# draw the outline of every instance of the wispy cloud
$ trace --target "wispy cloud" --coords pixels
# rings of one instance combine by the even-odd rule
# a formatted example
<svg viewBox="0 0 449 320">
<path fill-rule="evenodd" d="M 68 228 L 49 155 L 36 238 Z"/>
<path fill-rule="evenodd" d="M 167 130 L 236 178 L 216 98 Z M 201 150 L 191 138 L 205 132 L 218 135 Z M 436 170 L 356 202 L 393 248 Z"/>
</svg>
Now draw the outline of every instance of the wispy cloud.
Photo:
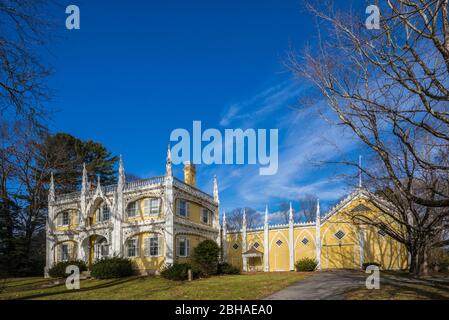
<svg viewBox="0 0 449 320">
<path fill-rule="evenodd" d="M 250 206 L 260 210 L 267 204 L 275 206 L 284 201 L 297 201 L 302 195 L 313 194 L 324 200 L 332 201 L 340 198 L 348 191 L 345 181 L 337 179 L 335 169 L 330 166 L 321 166 L 317 163 L 339 159 L 342 154 L 350 153 L 358 146 L 351 134 L 336 126 L 332 126 L 321 118 L 317 112 L 312 109 L 301 111 L 292 107 L 297 106 L 297 97 L 302 94 L 308 89 L 296 83 L 285 83 L 274 86 L 242 102 L 232 104 L 224 110 L 220 125 L 235 128 L 251 127 L 256 129 L 262 126 L 266 128 L 279 128 L 279 168 L 277 174 L 272 176 L 261 176 L 258 172 L 259 167 L 254 165 L 234 166 L 225 165 L 206 168 L 205 175 L 216 174 L 218 178 L 222 195 L 222 206 L 228 210 L 235 207 Z"/>
<path fill-rule="evenodd" d="M 249 127 L 264 119 L 264 116 L 273 112 L 284 106 L 300 93 L 301 89 L 300 85 L 296 83 L 290 83 L 284 82 L 284 83 L 274 86 L 244 101 L 233 104 L 226 108 L 220 121 L 220 126 L 239 125 L 244 124 L 245 127 Z"/>
</svg>

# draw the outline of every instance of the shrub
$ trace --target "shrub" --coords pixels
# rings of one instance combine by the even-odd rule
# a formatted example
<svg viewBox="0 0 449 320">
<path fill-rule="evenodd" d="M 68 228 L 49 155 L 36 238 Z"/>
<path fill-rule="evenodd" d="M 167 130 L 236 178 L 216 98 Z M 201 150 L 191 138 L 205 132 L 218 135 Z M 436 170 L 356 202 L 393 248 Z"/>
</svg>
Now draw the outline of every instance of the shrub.
<svg viewBox="0 0 449 320">
<path fill-rule="evenodd" d="M 134 274 L 134 270 L 132 261 L 126 258 L 116 257 L 110 258 L 104 258 L 95 262 L 91 267 L 91 275 L 95 278 L 101 279 L 116 278 L 120 278 L 130 276 Z"/>
<path fill-rule="evenodd" d="M 218 263 L 218 268 L 217 273 L 220 274 L 232 274 L 230 275 L 240 274 L 240 270 L 239 268 L 227 263 L 220 263 L 219 265 Z"/>
<path fill-rule="evenodd" d="M 303 258 L 305 259 L 298 260 L 295 264 L 296 271 L 314 271 L 316 268 L 318 264 L 316 260 L 308 258 Z"/>
<path fill-rule="evenodd" d="M 380 268 L 381 264 L 376 262 L 366 262 L 362 264 L 362 269 L 365 270 L 366 270 L 367 267 L 371 265 L 372 265 L 376 266 Z"/>
<path fill-rule="evenodd" d="M 87 267 L 85 262 L 81 260 L 75 260 L 71 261 L 67 261 L 59 262 L 54 265 L 49 270 L 49 275 L 52 277 L 57 278 L 61 278 L 69 276 L 66 273 L 66 267 L 70 265 L 74 265 L 78 266 L 80 272 L 86 271 Z"/>
<path fill-rule="evenodd" d="M 188 270 L 191 269 L 192 271 L 192 278 L 197 278 L 201 277 L 202 273 L 200 269 L 187 263 L 175 263 L 175 264 L 167 266 L 161 271 L 161 276 L 167 279 L 178 281 L 181 281 L 188 280 Z"/>
<path fill-rule="evenodd" d="M 206 276 L 212 275 L 217 273 L 217 269 L 220 250 L 216 242 L 212 240 L 204 240 L 194 249 L 192 257 L 194 265 L 198 266 L 202 273 Z"/>
</svg>

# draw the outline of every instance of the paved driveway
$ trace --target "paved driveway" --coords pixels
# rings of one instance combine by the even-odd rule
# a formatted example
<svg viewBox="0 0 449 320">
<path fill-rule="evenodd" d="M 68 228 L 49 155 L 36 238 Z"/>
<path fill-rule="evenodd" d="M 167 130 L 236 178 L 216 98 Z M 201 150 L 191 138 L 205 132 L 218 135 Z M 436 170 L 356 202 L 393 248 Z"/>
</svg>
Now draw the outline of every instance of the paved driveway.
<svg viewBox="0 0 449 320">
<path fill-rule="evenodd" d="M 339 300 L 344 299 L 344 294 L 352 289 L 365 287 L 366 274 L 360 271 L 350 270 L 334 270 L 330 271 L 320 271 L 310 277 L 296 283 L 272 295 L 265 298 L 265 300 L 315 300 L 319 299 L 330 300 Z"/>
</svg>

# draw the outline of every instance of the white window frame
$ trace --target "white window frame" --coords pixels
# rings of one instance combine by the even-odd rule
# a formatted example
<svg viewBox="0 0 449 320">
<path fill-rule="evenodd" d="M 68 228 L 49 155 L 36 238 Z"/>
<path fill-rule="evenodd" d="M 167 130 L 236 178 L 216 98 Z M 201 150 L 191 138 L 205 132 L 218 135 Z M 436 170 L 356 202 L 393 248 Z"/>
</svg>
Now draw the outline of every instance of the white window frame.
<svg viewBox="0 0 449 320">
<path fill-rule="evenodd" d="M 128 203 L 126 211 L 127 215 L 127 217 L 132 218 L 137 217 L 138 209 L 138 203 L 137 201 L 133 201 L 133 202 Z M 130 215 L 130 212 L 134 212 L 133 213 L 133 215 Z M 131 206 L 133 206 L 133 210 L 131 211 Z"/>
<path fill-rule="evenodd" d="M 177 238 L 177 249 L 176 247 L 178 257 L 188 257 L 190 254 L 190 241 L 188 238 L 182 237 L 181 238 Z M 184 254 L 181 254 L 181 243 L 183 243 L 184 249 Z"/>
<path fill-rule="evenodd" d="M 126 253 L 128 257 L 139 257 L 139 242 L 137 238 L 130 238 L 129 240 L 128 238 L 126 245 L 127 243 L 127 251 Z M 131 240 L 134 244 L 134 255 L 130 255 L 130 244 Z"/>
<path fill-rule="evenodd" d="M 70 251 L 69 244 L 62 244 L 60 245 L 61 255 L 61 261 L 69 261 L 70 259 Z M 64 247 L 65 248 L 67 249 L 65 253 Z M 65 255 L 66 253 L 66 258 L 64 257 Z"/>
<path fill-rule="evenodd" d="M 158 215 L 160 211 L 160 199 L 156 198 L 145 198 L 144 201 L 144 214 L 145 216 L 154 215 Z"/>
<path fill-rule="evenodd" d="M 66 211 L 65 211 L 61 213 L 62 217 L 61 215 L 61 226 L 66 226 L 70 225 L 70 212 Z M 67 223 L 65 223 L 65 218 L 67 214 Z"/>
<path fill-rule="evenodd" d="M 101 207 L 101 221 L 109 221 L 110 219 L 111 212 L 109 206 L 105 203 L 103 203 Z M 105 212 L 107 212 L 107 215 L 108 219 L 105 219 Z"/>
<path fill-rule="evenodd" d="M 210 210 L 206 209 L 207 208 L 202 208 L 201 213 L 201 222 L 204 224 L 210 225 L 211 223 L 211 214 Z M 207 219 L 206 223 L 204 220 L 204 218 L 203 220 L 205 213 L 206 215 Z"/>
<path fill-rule="evenodd" d="M 189 217 L 190 209 L 189 202 L 186 200 L 182 199 L 178 199 L 177 213 L 180 217 L 187 218 Z M 181 203 L 185 203 L 185 215 L 181 214 Z"/>
<path fill-rule="evenodd" d="M 148 257 L 158 257 L 162 256 L 162 241 L 161 237 L 156 235 L 148 236 L 145 240 L 145 256 Z M 156 249 L 156 253 L 152 253 L 152 249 Z"/>
<path fill-rule="evenodd" d="M 153 215 L 158 215 L 160 211 L 160 199 L 156 198 L 154 198 L 150 200 L 150 214 Z"/>
</svg>

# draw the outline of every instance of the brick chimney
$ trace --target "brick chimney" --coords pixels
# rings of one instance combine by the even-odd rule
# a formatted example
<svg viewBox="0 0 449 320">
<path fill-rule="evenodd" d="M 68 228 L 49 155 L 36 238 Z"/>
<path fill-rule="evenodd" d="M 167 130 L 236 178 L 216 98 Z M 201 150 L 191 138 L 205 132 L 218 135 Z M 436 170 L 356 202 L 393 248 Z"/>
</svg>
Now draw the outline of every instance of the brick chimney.
<svg viewBox="0 0 449 320">
<path fill-rule="evenodd" d="M 189 161 L 185 161 L 187 162 L 184 162 L 184 182 L 189 185 L 195 187 L 196 187 L 196 166 Z"/>
</svg>

